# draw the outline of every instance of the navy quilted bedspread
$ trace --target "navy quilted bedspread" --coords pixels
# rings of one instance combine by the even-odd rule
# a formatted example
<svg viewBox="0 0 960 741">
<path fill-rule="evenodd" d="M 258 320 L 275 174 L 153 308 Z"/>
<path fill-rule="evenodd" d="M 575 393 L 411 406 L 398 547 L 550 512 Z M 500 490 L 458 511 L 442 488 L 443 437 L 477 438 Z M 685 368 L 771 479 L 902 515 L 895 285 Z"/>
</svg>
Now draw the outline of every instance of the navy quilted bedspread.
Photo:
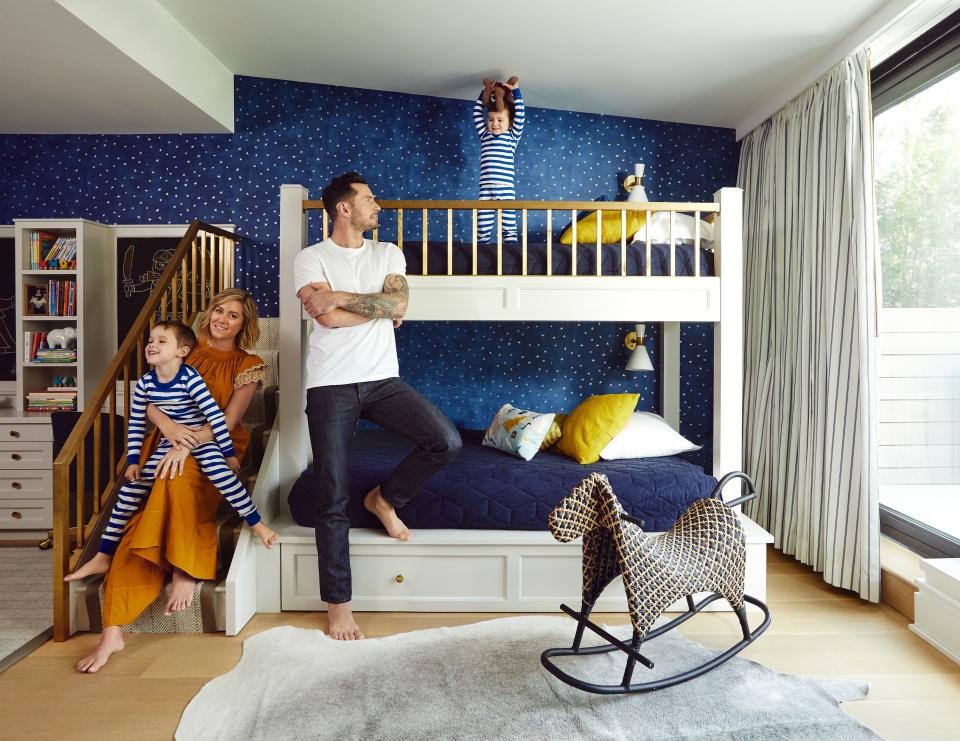
<svg viewBox="0 0 960 741">
<path fill-rule="evenodd" d="M 694 276 L 694 249 L 691 243 L 676 243 L 675 248 L 675 276 Z M 503 243 L 502 275 L 522 275 L 522 249 L 519 243 Z M 447 242 L 428 242 L 428 274 L 438 275 L 447 273 Z M 546 275 L 546 243 L 527 243 L 527 271 L 529 275 Z M 454 275 L 472 275 L 472 244 L 455 243 L 452 250 Z M 554 275 L 571 275 L 572 247 L 554 242 L 552 246 L 551 257 Z M 627 275 L 646 275 L 646 244 L 627 244 Z M 477 272 L 482 275 L 497 274 L 497 248 L 495 244 L 478 244 Z M 651 275 L 670 275 L 670 248 L 668 244 L 651 244 Z M 578 244 L 577 249 L 577 275 L 596 275 L 596 245 Z M 619 244 L 602 245 L 602 275 L 621 275 L 621 248 Z M 407 263 L 407 275 L 422 275 L 422 246 L 414 242 L 406 242 L 403 250 Z M 700 249 L 700 276 L 713 275 L 713 253 Z M 708 241 L 700 246 L 713 246 Z"/>
<path fill-rule="evenodd" d="M 693 502 L 710 495 L 717 481 L 704 473 L 701 467 L 676 457 L 604 461 L 585 466 L 559 454 L 543 450 L 530 462 L 482 445 L 482 431 L 462 431 L 464 446 L 457 458 L 428 481 L 416 498 L 397 512 L 411 528 L 546 530 L 548 514 L 565 495 L 594 470 L 606 474 L 626 512 L 644 520 L 646 531 L 666 531 Z M 352 527 L 379 527 L 377 521 L 362 506 L 362 497 L 384 479 L 413 446 L 406 439 L 379 429 L 358 432 L 352 447 L 350 463 L 350 494 L 349 515 Z M 312 527 L 313 469 L 308 469 L 294 485 L 289 498 L 291 513 L 299 524 Z"/>
</svg>

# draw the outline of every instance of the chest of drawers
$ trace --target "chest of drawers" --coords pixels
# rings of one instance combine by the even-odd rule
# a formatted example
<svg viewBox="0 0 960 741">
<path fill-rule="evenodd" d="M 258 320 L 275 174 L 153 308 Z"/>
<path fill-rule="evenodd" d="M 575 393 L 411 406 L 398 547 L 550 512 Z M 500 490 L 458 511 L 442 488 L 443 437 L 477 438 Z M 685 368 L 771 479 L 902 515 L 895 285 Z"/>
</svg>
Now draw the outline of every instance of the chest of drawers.
<svg viewBox="0 0 960 741">
<path fill-rule="evenodd" d="M 14 410 L 0 410 L 0 540 L 39 540 L 45 537 L 52 524 L 52 460 L 53 436 L 49 418 L 45 416 L 22 415 Z"/>
</svg>

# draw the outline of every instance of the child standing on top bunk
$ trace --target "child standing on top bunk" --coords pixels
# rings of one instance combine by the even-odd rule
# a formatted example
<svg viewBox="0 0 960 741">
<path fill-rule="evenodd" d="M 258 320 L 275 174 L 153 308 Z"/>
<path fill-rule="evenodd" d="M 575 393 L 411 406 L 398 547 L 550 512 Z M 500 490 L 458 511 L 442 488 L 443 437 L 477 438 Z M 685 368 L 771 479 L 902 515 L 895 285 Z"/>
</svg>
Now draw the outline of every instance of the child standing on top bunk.
<svg viewBox="0 0 960 741">
<path fill-rule="evenodd" d="M 210 424 L 215 440 L 192 447 L 191 452 L 203 472 L 268 549 L 277 541 L 278 535 L 262 521 L 256 507 L 236 473 L 239 465 L 226 424 L 226 419 L 198 372 L 183 361 L 197 341 L 193 330 L 179 321 L 161 321 L 152 328 L 145 350 L 146 361 L 152 369 L 140 378 L 134 387 L 127 433 L 127 460 L 126 479 L 102 536 L 97 558 L 107 564 L 116 550 L 126 525 L 150 493 L 160 461 L 173 448 L 173 443 L 164 437 L 145 464 L 141 465 L 141 449 L 144 438 L 147 406 L 153 404 L 174 421 L 186 425 Z M 65 577 L 65 581 L 81 578 L 88 573 L 101 573 L 106 568 L 87 568 Z"/>
<path fill-rule="evenodd" d="M 473 119 L 480 141 L 480 167 L 479 200 L 512 200 L 516 199 L 514 156 L 525 124 L 525 109 L 517 77 L 513 76 L 504 84 L 488 78 L 483 81 L 484 87 L 474 106 Z M 491 241 L 491 234 L 496 226 L 496 212 L 492 210 L 480 210 L 478 216 L 478 241 L 483 242 Z M 508 241 L 517 241 L 516 211 L 502 211 L 503 238 Z"/>
</svg>

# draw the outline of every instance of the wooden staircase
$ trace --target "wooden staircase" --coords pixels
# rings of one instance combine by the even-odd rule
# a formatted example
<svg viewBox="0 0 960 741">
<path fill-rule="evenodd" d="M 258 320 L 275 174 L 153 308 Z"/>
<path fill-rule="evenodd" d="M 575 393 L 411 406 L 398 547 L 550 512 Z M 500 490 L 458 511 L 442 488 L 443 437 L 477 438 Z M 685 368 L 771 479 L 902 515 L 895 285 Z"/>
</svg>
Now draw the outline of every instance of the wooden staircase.
<svg viewBox="0 0 960 741">
<path fill-rule="evenodd" d="M 84 411 L 61 449 L 53 465 L 54 641 L 64 641 L 72 634 L 69 584 L 62 579 L 96 552 L 99 519 L 108 514 L 122 480 L 127 450 L 115 440 L 124 440 L 130 414 L 132 386 L 144 371 L 144 349 L 150 330 L 157 320 L 173 319 L 190 325 L 197 314 L 206 308 L 209 297 L 233 285 L 234 247 L 240 236 L 194 219 L 178 244 L 173 255 L 93 394 L 82 402 Z M 92 476 L 83 469 L 92 460 Z M 122 410 L 122 429 L 116 429 L 120 419 L 118 409 Z M 92 445 L 92 456 L 86 449 Z"/>
</svg>

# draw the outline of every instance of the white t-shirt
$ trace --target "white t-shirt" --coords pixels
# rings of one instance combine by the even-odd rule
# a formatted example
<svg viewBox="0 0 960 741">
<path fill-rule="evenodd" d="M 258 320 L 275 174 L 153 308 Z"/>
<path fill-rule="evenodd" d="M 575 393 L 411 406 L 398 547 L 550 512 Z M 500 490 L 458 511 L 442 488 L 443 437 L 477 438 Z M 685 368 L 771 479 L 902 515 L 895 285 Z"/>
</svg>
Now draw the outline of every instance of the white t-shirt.
<svg viewBox="0 0 960 741">
<path fill-rule="evenodd" d="M 313 321 L 310 337 L 310 350 L 307 362 L 307 388 L 380 380 L 399 376 L 399 370 L 392 319 L 379 318 L 351 327 L 327 328 Z M 361 248 L 345 248 L 338 245 L 330 238 L 300 251 L 294 262 L 294 289 L 297 293 L 303 287 L 313 282 L 328 283 L 332 290 L 363 294 L 382 293 L 387 274 L 405 275 L 406 265 L 402 252 L 395 244 L 365 239 Z"/>
</svg>

